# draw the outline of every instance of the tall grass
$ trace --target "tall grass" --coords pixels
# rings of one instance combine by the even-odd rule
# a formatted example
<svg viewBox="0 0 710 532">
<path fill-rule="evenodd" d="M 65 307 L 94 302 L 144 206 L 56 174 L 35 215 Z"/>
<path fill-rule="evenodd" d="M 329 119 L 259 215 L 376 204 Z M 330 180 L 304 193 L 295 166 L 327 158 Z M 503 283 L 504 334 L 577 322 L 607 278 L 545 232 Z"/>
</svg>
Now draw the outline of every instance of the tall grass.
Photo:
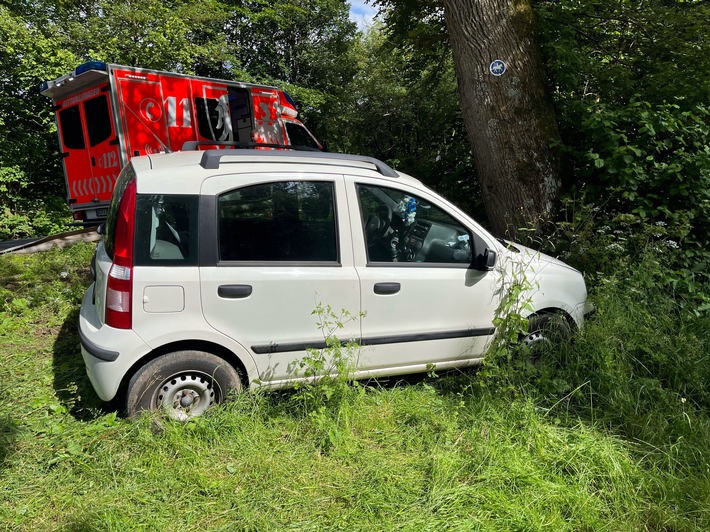
<svg viewBox="0 0 710 532">
<path fill-rule="evenodd" d="M 561 346 L 544 354 L 535 370 L 514 377 L 515 386 L 501 389 L 479 373 L 465 372 L 356 386 L 324 381 L 307 394 L 308 408 L 304 408 L 304 390 L 266 394 L 247 392 L 198 419 L 183 424 L 152 414 L 130 422 L 99 404 L 84 375 L 76 332 L 76 310 L 87 276 L 91 246 L 78 245 L 66 250 L 25 257 L 0 256 L 0 502 L 0 528 L 23 530 L 107 530 L 182 528 L 220 530 L 701 530 L 710 528 L 710 495 L 707 345 L 708 320 L 681 309 L 670 293 L 650 293 L 648 267 L 595 288 L 598 314 L 570 347 Z M 328 408 L 317 408 L 320 396 Z"/>
</svg>

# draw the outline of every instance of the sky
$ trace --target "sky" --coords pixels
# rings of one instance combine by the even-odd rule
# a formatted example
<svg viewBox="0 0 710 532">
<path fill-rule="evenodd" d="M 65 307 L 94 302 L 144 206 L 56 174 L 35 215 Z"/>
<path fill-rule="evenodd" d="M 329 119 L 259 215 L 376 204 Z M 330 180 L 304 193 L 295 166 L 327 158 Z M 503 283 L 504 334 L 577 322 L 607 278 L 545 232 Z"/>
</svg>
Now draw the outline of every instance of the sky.
<svg viewBox="0 0 710 532">
<path fill-rule="evenodd" d="M 364 31 L 368 26 L 372 24 L 372 20 L 377 11 L 372 5 L 366 4 L 364 0 L 349 0 L 350 7 L 350 20 L 357 23 L 359 30 Z"/>
</svg>

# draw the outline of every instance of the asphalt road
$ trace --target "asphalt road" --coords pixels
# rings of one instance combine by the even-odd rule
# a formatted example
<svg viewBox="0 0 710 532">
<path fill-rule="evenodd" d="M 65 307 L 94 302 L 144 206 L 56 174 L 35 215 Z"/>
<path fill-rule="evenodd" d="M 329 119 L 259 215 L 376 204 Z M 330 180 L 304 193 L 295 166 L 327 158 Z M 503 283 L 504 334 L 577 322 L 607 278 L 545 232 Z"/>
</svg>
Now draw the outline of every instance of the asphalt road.
<svg viewBox="0 0 710 532">
<path fill-rule="evenodd" d="M 39 238 L 30 238 L 28 239 L 23 239 L 6 241 L 0 242 L 0 252 L 19 246 L 32 243 L 41 239 Z"/>
</svg>

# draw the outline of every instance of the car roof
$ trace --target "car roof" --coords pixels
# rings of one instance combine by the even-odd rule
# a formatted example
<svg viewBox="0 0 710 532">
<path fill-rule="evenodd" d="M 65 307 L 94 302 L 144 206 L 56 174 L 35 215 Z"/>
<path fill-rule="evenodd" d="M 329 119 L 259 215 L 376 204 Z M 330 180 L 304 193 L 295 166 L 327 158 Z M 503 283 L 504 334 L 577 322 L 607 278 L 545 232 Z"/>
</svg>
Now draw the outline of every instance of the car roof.
<svg viewBox="0 0 710 532">
<path fill-rule="evenodd" d="M 420 182 L 410 176 L 394 170 L 382 161 L 369 157 L 357 155 L 311 151 L 232 149 L 211 150 L 164 153 L 135 157 L 131 161 L 137 176 L 138 192 L 143 193 L 199 194 L 203 181 L 211 176 L 229 174 L 280 173 L 299 172 L 341 175 L 345 174 L 382 179 L 393 184 L 400 183 L 421 186 Z"/>
</svg>

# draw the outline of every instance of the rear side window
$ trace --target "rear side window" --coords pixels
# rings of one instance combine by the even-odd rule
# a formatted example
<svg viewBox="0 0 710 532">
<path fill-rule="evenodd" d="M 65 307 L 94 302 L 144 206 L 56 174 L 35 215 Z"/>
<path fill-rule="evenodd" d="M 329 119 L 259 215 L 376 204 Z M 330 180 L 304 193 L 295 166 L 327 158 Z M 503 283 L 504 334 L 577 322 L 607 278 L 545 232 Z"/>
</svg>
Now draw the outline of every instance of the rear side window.
<svg viewBox="0 0 710 532">
<path fill-rule="evenodd" d="M 191 195 L 138 195 L 136 205 L 136 225 L 134 261 L 137 266 L 165 265 L 181 266 L 190 266 L 197 265 L 197 231 L 198 197 Z"/>
<path fill-rule="evenodd" d="M 68 149 L 84 149 L 85 145 L 79 106 L 78 104 L 59 111 L 59 125 L 64 146 Z"/>
<path fill-rule="evenodd" d="M 230 140 L 232 137 L 231 124 L 228 113 L 228 106 L 226 102 L 220 99 L 195 97 L 196 113 L 199 133 L 202 137 L 210 140 L 219 141 Z"/>
<path fill-rule="evenodd" d="M 323 182 L 290 181 L 262 184 L 238 189 L 220 196 L 218 201 L 219 223 L 219 249 L 221 261 L 296 262 L 338 262 L 336 221 L 334 211 L 333 183 Z"/>
</svg>

